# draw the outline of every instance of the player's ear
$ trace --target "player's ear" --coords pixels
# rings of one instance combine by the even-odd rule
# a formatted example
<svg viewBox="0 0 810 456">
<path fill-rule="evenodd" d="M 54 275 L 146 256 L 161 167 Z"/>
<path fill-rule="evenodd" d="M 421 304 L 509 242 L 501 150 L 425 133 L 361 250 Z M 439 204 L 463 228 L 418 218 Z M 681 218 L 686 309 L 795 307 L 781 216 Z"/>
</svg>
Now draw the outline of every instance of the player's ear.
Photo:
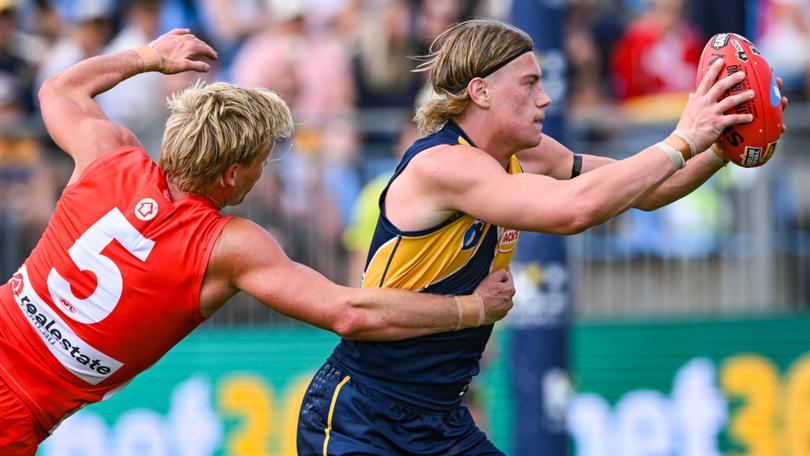
<svg viewBox="0 0 810 456">
<path fill-rule="evenodd" d="M 467 89 L 473 103 L 482 108 L 486 109 L 490 107 L 490 100 L 487 83 L 483 78 L 477 77 L 472 79 L 468 85 Z"/>
<path fill-rule="evenodd" d="M 228 166 L 223 172 L 220 177 L 221 184 L 225 187 L 232 187 L 236 185 L 236 180 L 238 164 L 235 163 Z"/>
</svg>

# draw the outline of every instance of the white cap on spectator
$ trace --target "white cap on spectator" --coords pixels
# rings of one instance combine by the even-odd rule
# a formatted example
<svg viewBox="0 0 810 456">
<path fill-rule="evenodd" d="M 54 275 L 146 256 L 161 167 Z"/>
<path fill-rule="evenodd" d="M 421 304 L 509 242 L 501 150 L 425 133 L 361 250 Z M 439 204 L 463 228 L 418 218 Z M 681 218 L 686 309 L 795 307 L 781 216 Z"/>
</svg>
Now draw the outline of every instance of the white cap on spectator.
<svg viewBox="0 0 810 456">
<path fill-rule="evenodd" d="M 296 18 L 305 16 L 307 12 L 307 7 L 306 0 L 270 0 L 272 18 L 277 22 L 285 22 Z"/>
<path fill-rule="evenodd" d="M 112 16 L 114 12 L 114 4 L 112 0 L 75 0 L 71 9 L 71 19 L 76 22 L 83 22 L 101 18 L 108 18 Z"/>
</svg>

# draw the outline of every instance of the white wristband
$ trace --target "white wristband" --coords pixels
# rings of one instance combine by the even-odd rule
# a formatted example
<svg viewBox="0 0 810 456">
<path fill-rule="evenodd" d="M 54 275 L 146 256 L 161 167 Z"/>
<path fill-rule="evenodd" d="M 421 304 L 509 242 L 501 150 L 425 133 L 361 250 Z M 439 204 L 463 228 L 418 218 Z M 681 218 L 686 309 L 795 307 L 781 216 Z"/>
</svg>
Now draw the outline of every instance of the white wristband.
<svg viewBox="0 0 810 456">
<path fill-rule="evenodd" d="M 681 130 L 677 129 L 672 132 L 671 134 L 681 139 L 688 144 L 691 153 L 689 158 L 694 157 L 697 153 L 697 149 L 696 144 L 691 135 Z"/>
<path fill-rule="evenodd" d="M 659 142 L 655 146 L 664 151 L 671 161 L 674 168 L 676 170 L 682 169 L 685 165 L 685 161 L 682 154 L 677 150 L 673 147 L 663 142 Z"/>
</svg>

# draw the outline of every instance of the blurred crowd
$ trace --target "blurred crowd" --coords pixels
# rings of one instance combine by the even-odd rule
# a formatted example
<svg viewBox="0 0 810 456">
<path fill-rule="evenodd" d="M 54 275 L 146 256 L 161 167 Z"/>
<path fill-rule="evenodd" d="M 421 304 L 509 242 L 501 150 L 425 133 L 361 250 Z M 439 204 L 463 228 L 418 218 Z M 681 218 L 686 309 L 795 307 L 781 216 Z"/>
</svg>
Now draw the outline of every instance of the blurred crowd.
<svg viewBox="0 0 810 456">
<path fill-rule="evenodd" d="M 375 219 L 376 197 L 399 153 L 416 136 L 409 121 L 418 100 L 428 94 L 424 74 L 411 72 L 418 62 L 412 57 L 425 53 L 433 39 L 450 25 L 465 18 L 486 16 L 509 21 L 510 0 L 0 0 L 0 281 L 9 276 L 36 242 L 70 173 L 70 162 L 48 139 L 38 115 L 36 91 L 45 78 L 87 57 L 134 47 L 176 27 L 186 27 L 218 49 L 220 57 L 207 79 L 272 88 L 289 101 L 297 120 L 297 136 L 276 148 L 273 162 L 246 204 L 233 210 L 263 224 L 279 238 L 291 256 L 344 283 L 357 284 Z M 573 124 L 598 120 L 601 126 L 585 129 L 586 136 L 610 140 L 612 122 L 672 121 L 679 114 L 685 96 L 691 88 L 703 43 L 714 33 L 735 31 L 757 41 L 783 80 L 793 103 L 808 99 L 810 88 L 810 0 L 570 0 L 560 2 L 567 10 L 565 49 L 568 59 L 568 95 L 566 113 Z M 153 157 L 159 156 L 165 96 L 195 81 L 199 74 L 174 75 L 142 74 L 97 97 L 108 116 L 133 130 Z M 710 213 L 713 209 L 704 201 L 700 210 Z M 623 117 L 609 115 L 622 107 Z"/>
</svg>

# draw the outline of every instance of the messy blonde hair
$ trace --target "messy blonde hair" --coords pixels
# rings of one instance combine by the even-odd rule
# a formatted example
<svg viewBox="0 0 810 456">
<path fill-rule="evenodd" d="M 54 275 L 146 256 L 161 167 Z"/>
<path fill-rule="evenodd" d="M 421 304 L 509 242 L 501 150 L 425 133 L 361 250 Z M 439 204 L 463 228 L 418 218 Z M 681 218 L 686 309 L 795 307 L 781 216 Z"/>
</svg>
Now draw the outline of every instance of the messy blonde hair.
<svg viewBox="0 0 810 456">
<path fill-rule="evenodd" d="M 419 108 L 414 119 L 419 127 L 420 134 L 429 134 L 435 131 L 448 120 L 461 116 L 471 101 L 466 87 L 474 77 L 485 77 L 520 55 L 532 50 L 533 44 L 531 37 L 523 31 L 500 21 L 489 19 L 473 19 L 453 25 L 434 40 L 427 55 L 419 59 L 423 62 L 414 71 L 429 72 L 429 78 L 435 96 Z"/>
<path fill-rule="evenodd" d="M 208 85 L 201 81 L 192 86 L 171 96 L 168 100 L 169 115 L 164 133 L 160 161 L 160 166 L 167 178 L 182 191 L 201 193 L 210 184 L 216 180 L 227 167 L 235 163 L 248 164 L 265 152 L 278 140 L 290 137 L 293 130 L 293 120 L 287 104 L 271 90 L 243 88 L 221 82 Z"/>
</svg>

